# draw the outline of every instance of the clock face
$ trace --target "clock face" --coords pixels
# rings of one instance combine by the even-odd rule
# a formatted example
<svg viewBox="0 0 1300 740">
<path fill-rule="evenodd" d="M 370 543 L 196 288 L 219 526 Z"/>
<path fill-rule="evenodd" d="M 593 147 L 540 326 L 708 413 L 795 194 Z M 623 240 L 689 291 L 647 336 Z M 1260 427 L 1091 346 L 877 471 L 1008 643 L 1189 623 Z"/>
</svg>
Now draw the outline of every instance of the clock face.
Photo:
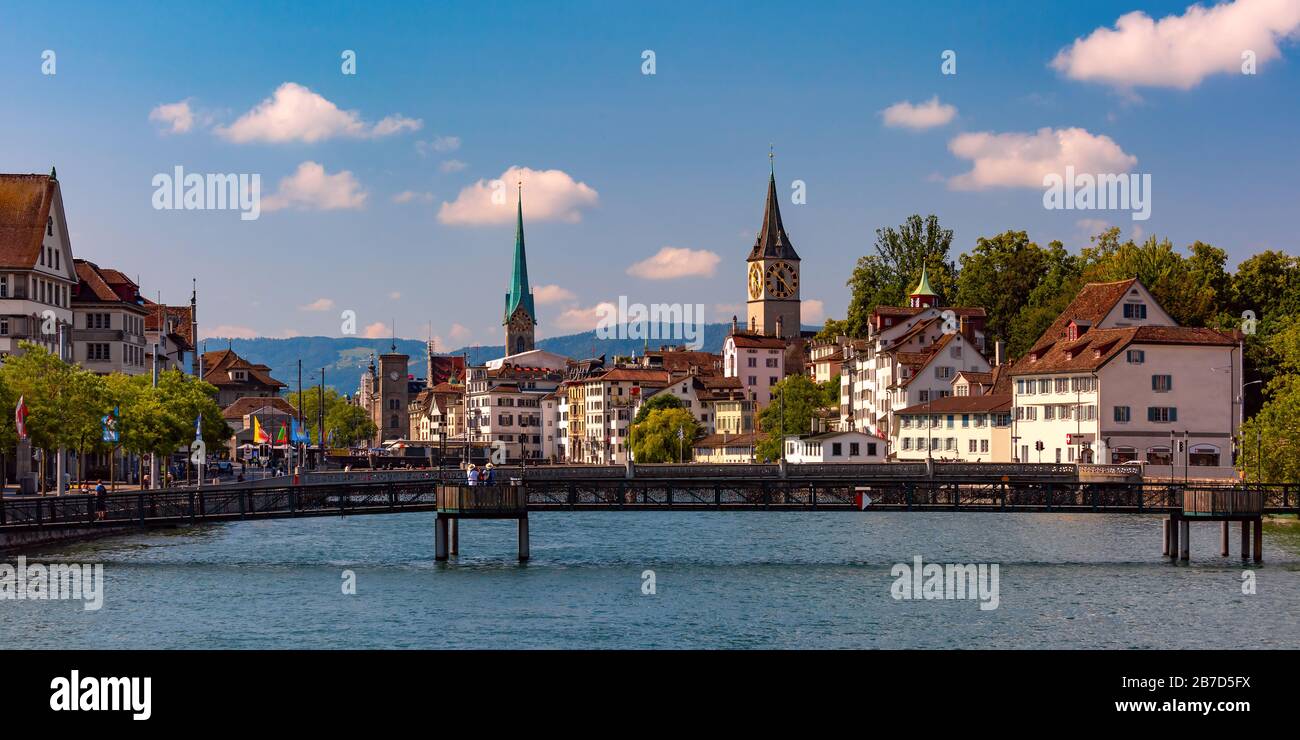
<svg viewBox="0 0 1300 740">
<path fill-rule="evenodd" d="M 399 374 L 396 370 L 389 372 L 389 379 L 395 382 L 399 379 Z"/>
<path fill-rule="evenodd" d="M 751 299 L 757 299 L 761 294 L 763 285 L 762 270 L 758 264 L 752 264 L 749 273 L 749 295 Z"/>
<path fill-rule="evenodd" d="M 788 298 L 796 294 L 798 286 L 798 277 L 796 269 L 789 262 L 779 261 L 768 266 L 766 273 L 766 291 L 775 298 Z"/>
</svg>

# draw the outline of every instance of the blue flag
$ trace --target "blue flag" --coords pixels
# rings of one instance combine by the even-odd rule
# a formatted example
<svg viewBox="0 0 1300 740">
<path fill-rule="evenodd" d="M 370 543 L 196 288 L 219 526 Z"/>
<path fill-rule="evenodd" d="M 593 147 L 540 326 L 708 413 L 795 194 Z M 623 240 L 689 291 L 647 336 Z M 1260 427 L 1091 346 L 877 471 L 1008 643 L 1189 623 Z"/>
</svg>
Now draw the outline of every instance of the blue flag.
<svg viewBox="0 0 1300 740">
<path fill-rule="evenodd" d="M 101 417 L 102 433 L 102 441 L 114 443 L 119 442 L 120 436 L 118 429 L 119 408 L 115 406 L 113 410 L 107 415 Z"/>
<path fill-rule="evenodd" d="M 202 439 L 202 417 L 201 413 L 196 417 L 195 432 L 195 439 Z"/>
</svg>

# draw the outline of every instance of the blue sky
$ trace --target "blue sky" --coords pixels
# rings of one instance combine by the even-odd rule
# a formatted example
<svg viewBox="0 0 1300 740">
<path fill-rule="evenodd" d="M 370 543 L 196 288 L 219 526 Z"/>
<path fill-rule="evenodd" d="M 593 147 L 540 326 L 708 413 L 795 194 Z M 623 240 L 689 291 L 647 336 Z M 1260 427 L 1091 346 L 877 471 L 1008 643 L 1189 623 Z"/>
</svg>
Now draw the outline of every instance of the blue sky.
<svg viewBox="0 0 1300 740">
<path fill-rule="evenodd" d="M 138 276 L 146 294 L 171 302 L 187 300 L 191 275 L 199 278 L 203 333 L 277 336 L 340 333 L 340 311 L 355 310 L 359 331 L 423 338 L 431 331 L 447 350 L 468 343 L 499 343 L 502 297 L 508 286 L 514 225 L 475 206 L 476 182 L 487 188 L 512 166 L 552 172 L 524 188 L 531 282 L 550 287 L 538 306 L 542 336 L 578 331 L 600 301 L 703 303 L 713 321 L 743 310 L 746 255 L 759 224 L 772 143 L 787 229 L 802 258 L 806 320 L 843 316 L 849 297 L 843 281 L 880 226 L 895 225 L 912 213 L 934 213 L 954 232 L 957 252 L 1011 227 L 1079 249 L 1102 221 L 1185 245 L 1198 238 L 1226 249 L 1234 263 L 1265 247 L 1298 254 L 1300 74 L 1292 0 L 1239 0 L 1223 15 L 1187 14 L 1187 2 L 712 3 L 112 3 L 0 3 L 0 172 L 45 172 L 58 165 L 76 254 Z M 1066 140 L 1086 145 L 1080 163 L 1117 164 L 1152 176 L 1152 218 L 1139 223 L 1122 211 L 1046 211 L 1041 187 L 993 182 L 958 187 L 973 160 L 954 153 L 962 137 L 982 152 Z M 245 222 L 235 213 L 153 209 L 151 179 L 180 165 L 192 173 L 260 173 L 264 196 L 290 205 Z M 285 89 L 336 108 L 323 135 L 267 127 Z M 942 122 L 922 129 L 887 124 L 882 111 L 898 103 L 922 104 L 937 95 Z M 1115 40 L 1091 35 L 1139 8 L 1158 24 L 1151 30 L 1136 22 Z M 1224 70 L 1235 56 L 1241 38 L 1258 47 L 1257 75 Z M 187 132 L 150 111 L 184 101 L 191 116 Z M 331 186 L 316 191 L 303 163 L 316 163 Z M 658 272 L 631 270 L 669 246 Z M 357 53 L 357 75 L 342 75 L 340 53 Z M 957 75 L 941 75 L 941 53 L 957 53 Z M 807 204 L 790 203 L 790 183 L 806 182 Z M 40 73 L 45 49 L 56 51 L 56 75 Z M 1089 44 L 1055 67 L 1052 61 L 1078 39 Z M 642 75 L 642 51 L 655 51 L 655 75 Z M 1183 43 L 1218 44 L 1184 53 Z"/>
</svg>

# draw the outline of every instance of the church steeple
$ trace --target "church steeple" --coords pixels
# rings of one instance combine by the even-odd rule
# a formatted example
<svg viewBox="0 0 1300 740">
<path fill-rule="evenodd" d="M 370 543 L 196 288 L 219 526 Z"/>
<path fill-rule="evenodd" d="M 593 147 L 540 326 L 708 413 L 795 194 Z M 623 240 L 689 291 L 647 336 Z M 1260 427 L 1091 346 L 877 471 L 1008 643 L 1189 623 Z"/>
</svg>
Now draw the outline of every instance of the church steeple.
<svg viewBox="0 0 1300 740">
<path fill-rule="evenodd" d="M 509 294 L 507 292 L 503 324 L 507 323 L 517 308 L 522 305 L 528 316 L 535 321 L 535 310 L 528 280 L 525 243 L 522 216 L 522 190 L 520 185 L 519 191 L 517 209 L 516 235 L 514 253 L 513 270 Z"/>
<path fill-rule="evenodd" d="M 748 259 L 750 261 L 765 259 L 799 260 L 800 259 L 793 247 L 783 225 L 779 207 L 773 167 L 770 173 L 763 221 L 754 246 Z"/>
<path fill-rule="evenodd" d="M 933 290 L 928 279 L 928 272 L 926 267 L 923 263 L 923 268 L 921 276 L 917 285 L 909 295 L 911 308 L 923 308 L 933 306 L 936 302 L 938 297 Z"/>
<path fill-rule="evenodd" d="M 505 308 L 503 316 L 503 324 L 506 328 L 506 356 L 534 349 L 534 330 L 536 319 L 533 296 L 530 289 L 528 278 L 522 215 L 522 183 L 519 187 L 513 270 L 509 291 L 505 297 Z"/>
</svg>

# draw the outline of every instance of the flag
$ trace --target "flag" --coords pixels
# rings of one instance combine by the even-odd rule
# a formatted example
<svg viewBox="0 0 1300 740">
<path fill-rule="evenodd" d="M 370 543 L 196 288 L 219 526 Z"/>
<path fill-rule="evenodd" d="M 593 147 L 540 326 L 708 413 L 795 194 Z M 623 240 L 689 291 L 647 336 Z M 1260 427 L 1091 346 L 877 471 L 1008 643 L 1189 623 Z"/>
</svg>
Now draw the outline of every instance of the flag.
<svg viewBox="0 0 1300 740">
<path fill-rule="evenodd" d="M 28 409 L 25 403 L 24 397 L 20 395 L 15 411 L 15 418 L 17 433 L 19 439 L 27 439 L 26 421 L 28 414 Z"/>
<path fill-rule="evenodd" d="M 202 439 L 202 417 L 201 413 L 196 417 L 195 432 L 195 439 Z"/>
<path fill-rule="evenodd" d="M 287 426 L 283 422 L 277 434 L 276 440 L 276 444 L 286 444 L 288 440 L 288 430 Z"/>
<path fill-rule="evenodd" d="M 102 441 L 107 442 L 114 443 L 118 442 L 120 438 L 117 426 L 117 422 L 120 412 L 117 406 L 109 414 L 101 417 L 102 433 Z"/>
<path fill-rule="evenodd" d="M 259 421 L 254 416 L 253 433 L 253 444 L 260 444 L 269 443 L 271 440 L 270 436 L 261 426 Z"/>
</svg>

